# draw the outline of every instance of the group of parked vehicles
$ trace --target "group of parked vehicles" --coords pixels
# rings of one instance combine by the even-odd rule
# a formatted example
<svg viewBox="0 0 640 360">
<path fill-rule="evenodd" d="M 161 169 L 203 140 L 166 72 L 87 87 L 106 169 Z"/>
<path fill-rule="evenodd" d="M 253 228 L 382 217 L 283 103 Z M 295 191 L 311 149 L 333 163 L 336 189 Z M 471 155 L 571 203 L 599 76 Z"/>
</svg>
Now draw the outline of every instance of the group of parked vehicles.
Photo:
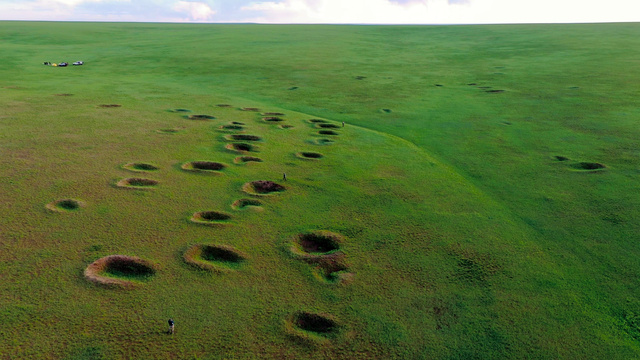
<svg viewBox="0 0 640 360">
<path fill-rule="evenodd" d="M 47 62 L 42 63 L 45 65 L 57 67 L 65 67 L 69 65 L 67 62 L 55 63 Z M 83 62 L 83 61 L 76 61 L 71 64 L 77 66 L 85 64 Z"/>
</svg>

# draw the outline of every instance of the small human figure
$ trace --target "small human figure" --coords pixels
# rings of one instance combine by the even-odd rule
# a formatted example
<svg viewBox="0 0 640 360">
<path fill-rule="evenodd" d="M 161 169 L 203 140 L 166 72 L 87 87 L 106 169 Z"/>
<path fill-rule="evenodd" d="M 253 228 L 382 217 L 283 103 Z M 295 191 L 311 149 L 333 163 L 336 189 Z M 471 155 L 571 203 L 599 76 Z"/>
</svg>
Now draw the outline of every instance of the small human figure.
<svg viewBox="0 0 640 360">
<path fill-rule="evenodd" d="M 283 173 L 283 181 L 286 181 L 287 180 L 286 175 L 286 173 Z"/>
<path fill-rule="evenodd" d="M 345 123 L 343 120 L 342 122 L 342 127 L 346 126 L 345 125 Z"/>
<path fill-rule="evenodd" d="M 168 320 L 169 329 L 168 333 L 170 334 L 174 334 L 174 321 L 171 319 Z"/>
</svg>

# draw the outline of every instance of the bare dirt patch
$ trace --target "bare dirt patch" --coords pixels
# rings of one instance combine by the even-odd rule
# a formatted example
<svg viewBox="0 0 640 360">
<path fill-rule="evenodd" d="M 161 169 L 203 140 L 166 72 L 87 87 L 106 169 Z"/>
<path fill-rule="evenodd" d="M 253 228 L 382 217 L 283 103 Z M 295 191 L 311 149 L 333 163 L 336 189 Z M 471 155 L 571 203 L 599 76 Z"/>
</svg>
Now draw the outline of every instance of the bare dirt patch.
<svg viewBox="0 0 640 360">
<path fill-rule="evenodd" d="M 257 181 L 249 182 L 244 184 L 242 188 L 243 191 L 251 195 L 256 195 L 261 196 L 275 194 L 285 191 L 287 189 L 281 185 L 271 181 L 265 180 L 259 180 Z"/>
<path fill-rule="evenodd" d="M 223 170 L 228 166 L 220 162 L 204 161 L 192 161 L 184 164 L 181 167 L 183 170 L 195 172 L 209 172 L 218 173 Z"/>
</svg>

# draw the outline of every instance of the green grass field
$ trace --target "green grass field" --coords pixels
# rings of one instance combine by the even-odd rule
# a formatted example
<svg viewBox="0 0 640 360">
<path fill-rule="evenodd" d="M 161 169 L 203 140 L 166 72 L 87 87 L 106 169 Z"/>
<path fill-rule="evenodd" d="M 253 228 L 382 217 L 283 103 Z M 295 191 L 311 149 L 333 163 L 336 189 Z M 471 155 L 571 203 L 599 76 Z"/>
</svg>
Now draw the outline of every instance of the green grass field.
<svg viewBox="0 0 640 360">
<path fill-rule="evenodd" d="M 640 99 L 640 24 L 451 26 L 298 26 L 0 22 L 0 359 L 588 359 L 640 359 L 640 192 Z M 86 266 L 108 255 L 129 255 L 148 261 L 154 269 L 124 263 L 105 270 L 101 275 L 129 286 L 102 286 L 84 278 Z M 285 189 L 267 194 L 248 182 L 272 181 Z M 84 66 L 50 67 L 41 63 L 84 60 Z M 167 335 L 167 319 L 175 319 L 176 334 Z"/>
</svg>

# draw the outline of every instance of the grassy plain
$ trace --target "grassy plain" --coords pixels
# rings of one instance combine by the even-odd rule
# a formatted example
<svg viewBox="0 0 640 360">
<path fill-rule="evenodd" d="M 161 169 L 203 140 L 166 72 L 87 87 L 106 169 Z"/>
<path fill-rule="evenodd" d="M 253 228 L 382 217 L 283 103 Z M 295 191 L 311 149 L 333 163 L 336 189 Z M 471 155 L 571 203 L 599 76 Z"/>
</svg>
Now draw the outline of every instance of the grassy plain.
<svg viewBox="0 0 640 360">
<path fill-rule="evenodd" d="M 0 359 L 55 359 L 382 358 L 494 359 L 499 358 L 563 359 L 592 358 L 628 359 L 640 357 L 640 247 L 639 243 L 640 109 L 636 92 L 640 76 L 640 24 L 418 27 L 414 26 L 295 26 L 48 23 L 0 22 L 0 257 Z M 336 284 L 323 281 L 309 264 L 288 252 L 297 234 L 323 229 L 345 236 L 341 246 L 352 280 Z M 132 290 L 101 288 L 83 279 L 83 270 L 95 260 L 113 254 L 136 256 L 158 264 L 156 273 Z M 183 262 L 183 253 L 196 243 L 230 246 L 247 255 L 247 260 L 222 273 L 201 271 Z M 244 134 L 259 136 L 254 154 L 264 162 L 233 163 L 240 154 L 225 148 L 232 132 L 218 128 L 233 121 L 245 123 Z M 338 323 L 338 331 L 328 334 L 299 331 L 286 322 L 299 312 L 326 314 Z M 271 179 L 287 189 L 273 196 L 253 196 L 242 191 L 245 182 Z M 205 226 L 188 220 L 198 211 L 219 211 L 232 216 L 220 226 Z M 217 174 L 182 170 L 183 163 L 208 160 L 228 165 Z M 159 181 L 151 190 L 121 189 L 115 183 L 129 177 L 145 177 Z M 72 211 L 48 211 L 45 206 L 59 199 L 78 199 L 84 205 Z M 286 130 L 241 107 L 256 107 L 265 112 L 282 112 Z M 337 135 L 321 136 L 313 118 L 337 125 Z M 262 210 L 231 208 L 235 201 L 248 198 L 260 201 Z M 41 65 L 43 61 L 86 61 L 82 67 L 54 68 Z M 122 168 L 131 163 L 151 163 L 159 169 L 145 173 Z M 606 165 L 598 172 L 575 169 L 581 161 Z M 169 317 L 176 321 L 176 335 L 164 334 Z M 299 152 L 321 152 L 321 159 L 300 159 Z M 208 114 L 216 119 L 188 120 L 188 114 Z M 332 138 L 330 146 L 317 141 Z"/>
</svg>

